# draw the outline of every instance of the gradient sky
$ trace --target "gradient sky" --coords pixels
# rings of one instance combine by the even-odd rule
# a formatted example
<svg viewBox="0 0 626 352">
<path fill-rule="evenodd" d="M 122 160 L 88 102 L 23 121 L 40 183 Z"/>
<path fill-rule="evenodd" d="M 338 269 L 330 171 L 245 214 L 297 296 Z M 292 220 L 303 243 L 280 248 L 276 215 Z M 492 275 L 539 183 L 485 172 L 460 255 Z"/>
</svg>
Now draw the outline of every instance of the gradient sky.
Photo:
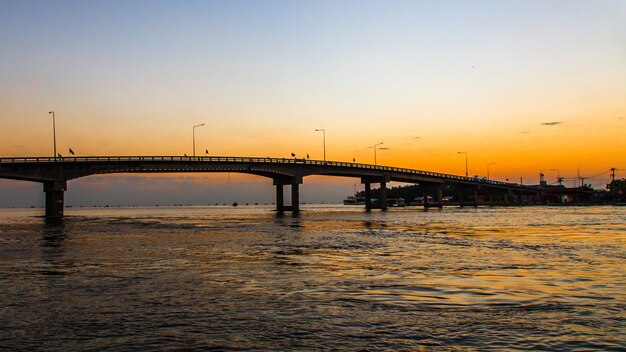
<svg viewBox="0 0 626 352">
<path fill-rule="evenodd" d="M 367 147 L 382 141 L 386 150 L 379 150 L 377 163 L 464 175 L 465 161 L 458 151 L 468 152 L 470 175 L 486 175 L 489 162 L 491 178 L 537 182 L 540 170 L 554 183 L 557 169 L 566 177 L 601 175 L 591 182 L 598 187 L 607 183 L 609 167 L 626 168 L 626 1 L 161 1 L 0 1 L 0 156 L 52 156 L 51 109 L 56 112 L 58 150 L 65 155 L 69 146 L 79 155 L 191 155 L 192 125 L 206 122 L 207 126 L 196 129 L 197 150 L 215 155 L 288 157 L 291 152 L 322 159 L 322 136 L 315 128 L 327 129 L 327 159 L 373 163 L 373 151 Z M 137 190 L 137 194 L 150 194 L 157 179 L 170 185 L 177 203 L 191 201 L 188 190 L 203 184 L 215 190 L 225 185 L 226 175 L 163 175 L 148 177 L 134 175 L 90 178 L 69 182 L 68 202 L 88 203 L 105 188 Z M 304 181 L 303 201 L 341 200 L 358 180 L 319 177 Z M 24 199 L 40 197 L 40 186 L 0 180 L 0 207 L 27 202 L 16 198 L 16 189 L 24 189 Z M 268 180 L 235 174 L 230 180 L 247 186 L 234 188 L 231 196 L 272 193 Z M 208 202 L 232 199 L 218 191 L 207 191 Z M 307 197 L 307 182 L 321 188 Z M 117 202 L 131 201 L 121 192 Z M 82 192 L 70 191 L 80 185 Z"/>
</svg>

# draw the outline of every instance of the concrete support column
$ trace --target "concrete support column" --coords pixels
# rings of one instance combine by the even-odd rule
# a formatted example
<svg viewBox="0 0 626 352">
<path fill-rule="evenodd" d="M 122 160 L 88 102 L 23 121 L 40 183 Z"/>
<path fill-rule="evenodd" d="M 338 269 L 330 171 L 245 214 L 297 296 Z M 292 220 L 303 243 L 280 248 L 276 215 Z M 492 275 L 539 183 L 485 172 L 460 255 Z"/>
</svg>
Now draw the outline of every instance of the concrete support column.
<svg viewBox="0 0 626 352">
<path fill-rule="evenodd" d="M 422 189 L 423 205 L 425 210 L 428 210 L 429 205 L 428 198 L 428 193 L 429 188 L 427 184 L 422 184 Z"/>
<path fill-rule="evenodd" d="M 494 206 L 494 196 L 492 191 L 488 190 L 486 191 L 488 195 L 488 201 L 490 206 Z"/>
<path fill-rule="evenodd" d="M 281 213 L 284 212 L 284 191 L 283 184 L 276 184 L 276 211 Z"/>
<path fill-rule="evenodd" d="M 368 182 L 367 182 L 363 185 L 365 185 L 365 209 L 368 210 L 368 211 L 372 209 L 371 196 L 371 184 Z"/>
<path fill-rule="evenodd" d="M 387 210 L 387 192 L 386 183 L 390 181 L 390 175 L 382 175 L 378 176 L 372 176 L 362 177 L 361 181 L 365 186 L 365 209 L 368 211 L 373 208 L 371 200 L 371 183 L 380 183 L 380 187 L 379 194 L 380 192 L 379 200 L 380 206 L 375 208 L 379 208 L 383 210 Z"/>
<path fill-rule="evenodd" d="M 464 206 L 464 190 L 463 188 L 459 188 L 458 190 L 459 192 L 459 205 L 462 209 Z"/>
<path fill-rule="evenodd" d="M 506 190 L 508 191 L 505 191 L 503 195 L 504 197 L 504 203 L 508 205 L 509 203 L 509 198 L 510 190 Z"/>
<path fill-rule="evenodd" d="M 436 201 L 440 210 L 441 209 L 443 208 L 443 190 L 444 186 L 445 185 L 441 184 L 437 186 L 437 187 Z"/>
<path fill-rule="evenodd" d="M 299 186 L 302 182 L 302 177 L 286 177 L 284 178 L 277 178 L 273 179 L 273 183 L 276 187 L 276 209 L 278 212 L 291 211 L 294 213 L 298 213 L 300 211 L 299 204 Z M 284 185 L 291 185 L 291 206 L 285 206 L 284 204 Z"/>
<path fill-rule="evenodd" d="M 380 184 L 380 206 L 381 210 L 387 210 L 387 192 L 386 183 L 385 181 L 381 181 Z"/>
<path fill-rule="evenodd" d="M 474 203 L 474 207 L 478 207 L 478 190 L 476 189 L 473 190 Z"/>
<path fill-rule="evenodd" d="M 46 181 L 43 183 L 45 195 L 45 219 L 61 219 L 64 214 L 64 192 L 67 188 L 67 182 L 64 180 L 60 181 Z"/>
<path fill-rule="evenodd" d="M 291 185 L 291 199 L 292 213 L 299 213 L 300 210 L 299 205 L 299 184 L 296 183 Z"/>
</svg>

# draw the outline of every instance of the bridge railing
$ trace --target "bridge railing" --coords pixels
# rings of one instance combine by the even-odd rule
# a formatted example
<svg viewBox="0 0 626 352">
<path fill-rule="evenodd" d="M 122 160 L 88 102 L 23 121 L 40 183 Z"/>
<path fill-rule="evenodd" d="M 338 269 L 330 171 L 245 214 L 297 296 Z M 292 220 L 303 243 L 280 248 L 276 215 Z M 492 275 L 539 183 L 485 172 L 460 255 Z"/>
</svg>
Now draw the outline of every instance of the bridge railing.
<svg viewBox="0 0 626 352">
<path fill-rule="evenodd" d="M 95 162 L 207 162 L 256 163 L 281 164 L 295 164 L 329 166 L 348 168 L 369 169 L 379 171 L 383 171 L 433 177 L 466 182 L 485 184 L 522 187 L 522 185 L 507 182 L 488 180 L 484 178 L 470 177 L 420 170 L 385 166 L 347 162 L 313 160 L 300 158 L 281 158 L 210 156 L 86 156 L 84 157 L 24 157 L 0 158 L 0 165 L 5 164 L 42 163 L 72 163 Z"/>
</svg>

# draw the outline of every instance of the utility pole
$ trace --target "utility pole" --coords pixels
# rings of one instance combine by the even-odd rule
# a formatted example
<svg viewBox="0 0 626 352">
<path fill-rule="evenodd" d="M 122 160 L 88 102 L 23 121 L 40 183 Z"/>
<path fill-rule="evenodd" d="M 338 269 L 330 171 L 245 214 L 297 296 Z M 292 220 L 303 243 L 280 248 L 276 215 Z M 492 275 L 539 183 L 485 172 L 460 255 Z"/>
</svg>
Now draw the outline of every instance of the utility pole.
<svg viewBox="0 0 626 352">
<path fill-rule="evenodd" d="M 611 173 L 611 181 L 614 182 L 615 180 L 615 171 L 618 169 L 614 168 L 612 168 L 610 169 Z"/>
<path fill-rule="evenodd" d="M 611 173 L 611 181 L 610 185 L 611 191 L 611 199 L 614 203 L 615 201 L 615 190 L 616 186 L 615 181 L 615 175 L 616 167 L 615 169 L 614 167 L 610 169 Z"/>
</svg>

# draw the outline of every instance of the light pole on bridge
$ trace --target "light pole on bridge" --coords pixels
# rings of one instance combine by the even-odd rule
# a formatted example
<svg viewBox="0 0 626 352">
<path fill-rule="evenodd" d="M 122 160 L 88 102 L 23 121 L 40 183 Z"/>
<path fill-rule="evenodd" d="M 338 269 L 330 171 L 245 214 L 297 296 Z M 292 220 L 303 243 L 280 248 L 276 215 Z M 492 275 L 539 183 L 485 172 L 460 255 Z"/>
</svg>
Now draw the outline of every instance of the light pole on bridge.
<svg viewBox="0 0 626 352">
<path fill-rule="evenodd" d="M 56 145 L 56 141 L 55 122 L 55 112 L 53 111 L 49 111 L 49 115 L 50 113 L 52 115 L 53 129 L 53 140 L 54 154 L 53 156 L 56 161 L 57 155 Z"/>
<path fill-rule="evenodd" d="M 323 156 L 325 162 L 326 160 L 326 156 L 325 139 L 325 129 L 317 129 L 314 131 L 319 131 L 323 132 Z"/>
<path fill-rule="evenodd" d="M 487 166 L 487 180 L 490 180 L 490 165 L 495 165 L 495 162 L 491 162 L 493 163 L 488 163 Z"/>
<path fill-rule="evenodd" d="M 466 152 L 458 152 L 458 154 L 464 154 L 465 156 L 465 169 L 466 177 L 468 177 L 468 153 Z"/>
<path fill-rule="evenodd" d="M 374 165 L 377 165 L 377 159 L 376 154 L 377 146 L 380 145 L 381 145 L 385 142 L 382 142 L 378 143 L 370 147 L 374 149 Z"/>
<path fill-rule="evenodd" d="M 203 123 L 198 125 L 193 126 L 193 138 L 192 136 L 193 142 L 193 154 L 194 158 L 196 156 L 195 149 L 195 129 L 196 127 L 200 127 L 206 125 Z"/>
</svg>

